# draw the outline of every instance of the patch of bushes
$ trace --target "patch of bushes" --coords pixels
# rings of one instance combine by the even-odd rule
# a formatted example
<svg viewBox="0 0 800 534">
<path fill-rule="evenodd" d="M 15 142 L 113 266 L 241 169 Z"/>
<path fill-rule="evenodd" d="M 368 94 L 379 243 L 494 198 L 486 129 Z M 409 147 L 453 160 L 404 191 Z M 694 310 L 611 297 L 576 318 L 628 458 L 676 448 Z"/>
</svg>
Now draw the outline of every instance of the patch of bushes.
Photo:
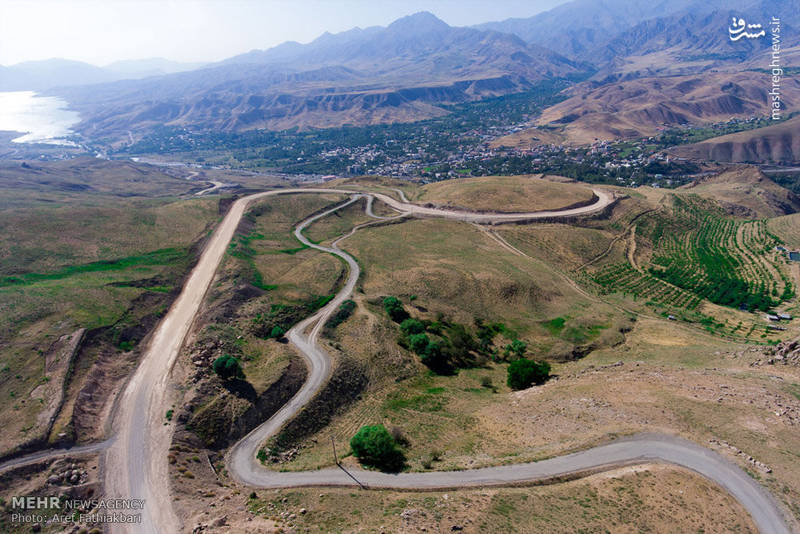
<svg viewBox="0 0 800 534">
<path fill-rule="evenodd" d="M 478 338 L 463 324 L 446 322 L 442 316 L 436 321 L 422 320 L 410 317 L 397 297 L 390 296 L 383 299 L 384 309 L 392 320 L 398 323 L 401 333 L 398 343 L 403 347 L 414 352 L 419 356 L 422 363 L 438 374 L 452 374 L 455 369 L 474 367 L 483 359 L 497 356 L 492 346 L 494 338 L 498 333 L 507 332 L 503 323 L 492 323 L 486 324 L 476 319 Z"/>
<path fill-rule="evenodd" d="M 326 305 L 333 297 L 333 295 L 315 296 L 298 304 L 287 305 L 285 304 L 272 304 L 268 313 L 258 313 L 253 319 L 251 325 L 251 332 L 255 335 L 262 338 L 274 338 L 273 332 L 276 326 L 283 330 L 284 333 L 290 329 L 293 325 Z"/>
<path fill-rule="evenodd" d="M 507 373 L 507 384 L 511 389 L 516 390 L 525 389 L 535 384 L 542 384 L 549 378 L 550 366 L 548 362 L 538 362 L 528 359 L 522 358 L 511 363 L 508 368 Z"/>
<path fill-rule="evenodd" d="M 414 335 L 419 334 L 425 332 L 426 328 L 424 324 L 420 321 L 416 319 L 412 318 L 407 318 L 400 324 L 400 328 L 403 333 L 407 335 Z"/>
<path fill-rule="evenodd" d="M 406 460 L 404 454 L 399 448 L 396 441 L 383 425 L 363 426 L 350 440 L 350 446 L 355 456 L 362 465 L 388 472 L 399 472 L 405 465 Z"/>
<path fill-rule="evenodd" d="M 336 328 L 350 317 L 356 309 L 356 303 L 352 300 L 348 299 L 341 304 L 335 313 L 331 316 L 325 327 L 331 330 Z"/>
<path fill-rule="evenodd" d="M 285 331 L 281 326 L 277 325 L 275 326 L 274 326 L 270 333 L 269 337 L 275 339 L 280 339 L 285 335 Z"/>
<path fill-rule="evenodd" d="M 527 350 L 527 343 L 518 339 L 514 339 L 513 341 L 504 348 L 504 355 L 507 360 L 513 356 L 518 359 L 523 358 Z"/>
<path fill-rule="evenodd" d="M 217 358 L 213 363 L 212 367 L 215 373 L 223 380 L 237 379 L 241 379 L 245 378 L 244 372 L 242 371 L 239 360 L 227 354 L 225 354 Z"/>
<path fill-rule="evenodd" d="M 397 323 L 401 323 L 406 319 L 410 316 L 403 306 L 402 302 L 397 298 L 392 296 L 388 296 L 383 299 L 383 305 L 386 312 L 393 321 Z"/>
</svg>

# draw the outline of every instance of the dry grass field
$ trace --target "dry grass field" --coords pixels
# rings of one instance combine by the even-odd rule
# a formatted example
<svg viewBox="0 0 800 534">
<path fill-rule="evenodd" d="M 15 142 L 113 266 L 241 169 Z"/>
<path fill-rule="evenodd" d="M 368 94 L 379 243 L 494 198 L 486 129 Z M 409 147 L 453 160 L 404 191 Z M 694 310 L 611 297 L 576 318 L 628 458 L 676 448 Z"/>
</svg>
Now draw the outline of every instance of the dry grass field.
<svg viewBox="0 0 800 534">
<path fill-rule="evenodd" d="M 442 207 L 476 211 L 526 212 L 558 209 L 581 203 L 589 203 L 593 197 L 592 191 L 584 185 L 557 182 L 545 179 L 540 175 L 533 176 L 499 176 L 448 180 L 429 184 L 422 186 L 410 200 L 418 203 L 431 204 Z"/>
<path fill-rule="evenodd" d="M 800 214 L 791 214 L 785 216 L 777 217 L 769 220 L 767 224 L 769 230 L 779 236 L 786 243 L 787 247 L 794 249 L 800 248 Z"/>
<path fill-rule="evenodd" d="M 783 216 L 788 212 L 793 212 L 800 209 L 800 199 L 794 194 L 773 182 L 756 167 L 752 166 L 738 166 L 699 183 L 686 186 L 682 189 L 692 193 L 717 200 L 729 213 L 742 217 L 755 219 L 760 218 L 771 218 Z"/>
<path fill-rule="evenodd" d="M 662 249 L 653 237 L 659 224 L 690 232 L 669 192 L 641 188 L 618 203 L 607 218 L 486 229 L 458 221 L 412 219 L 366 226 L 340 244 L 362 265 L 353 315 L 328 332 L 324 342 L 337 361 L 357 361 L 368 382 L 357 397 L 333 412 L 329 423 L 299 439 L 293 453 L 272 468 L 293 470 L 332 465 L 331 436 L 346 464 L 355 465 L 348 442 L 361 425 L 382 423 L 404 435 L 408 470 L 459 469 L 542 459 L 636 432 L 657 431 L 682 436 L 718 450 L 763 483 L 796 517 L 800 517 L 800 475 L 796 426 L 800 423 L 800 370 L 789 362 L 768 364 L 764 342 L 793 335 L 797 327 L 770 337 L 744 336 L 735 321 L 763 321 L 759 315 L 706 302 L 670 321 L 658 293 L 648 300 L 629 291 L 604 291 L 594 277 L 605 268 L 622 263 L 642 277 Z M 259 400 L 284 380 L 302 381 L 299 360 L 290 347 L 258 330 L 259 321 L 278 313 L 301 313 L 335 292 L 345 277 L 341 261 L 300 245 L 291 232 L 299 221 L 348 197 L 310 194 L 273 197 L 252 206 L 232 242 L 204 306 L 197 329 L 175 369 L 182 397 L 170 415 L 189 423 L 169 453 L 178 509 L 188 528 L 204 523 L 210 531 L 244 532 L 280 528 L 314 532 L 449 531 L 456 525 L 468 532 L 596 532 L 674 531 L 747 532 L 754 528 L 736 503 L 723 490 L 688 472 L 659 465 L 614 471 L 552 486 L 436 492 L 363 492 L 351 490 L 258 491 L 254 499 L 227 478 L 218 446 L 208 447 L 186 430 L 206 438 L 244 418 L 256 425 Z M 0 394 L 11 400 L 0 414 L 9 448 L 31 435 L 45 403 L 31 395 L 46 381 L 43 371 L 57 339 L 81 326 L 106 332 L 103 345 L 79 359 L 69 383 L 90 384 L 98 361 L 121 376 L 135 363 L 135 341 L 126 327 L 154 319 L 190 263 L 189 247 L 203 237 L 219 216 L 216 198 L 163 197 L 141 190 L 135 196 L 73 191 L 56 203 L 41 183 L 4 199 L 25 226 L 1 217 L 11 235 L 0 239 L 2 320 L 13 329 L 3 342 Z M 424 186 L 378 178 L 337 182 L 334 186 L 360 185 L 391 194 L 399 186 L 412 201 L 486 210 L 501 204 L 507 211 L 552 209 L 591 198 L 588 187 L 527 177 L 493 177 L 481 181 L 457 180 Z M 453 374 L 435 375 L 397 341 L 401 334 L 380 303 L 387 294 L 399 297 L 412 317 L 476 330 L 478 322 L 504 324 L 490 345 L 497 358 L 481 357 Z M 678 192 L 698 219 L 718 221 L 730 244 L 752 259 L 743 279 L 774 278 L 778 290 L 787 266 L 756 246 L 771 231 L 790 246 L 799 241 L 791 216 L 747 222 L 700 198 L 704 190 Z M 545 384 L 514 393 L 507 386 L 503 347 L 516 338 L 527 343 L 527 356 L 551 362 L 553 378 Z M 306 229 L 308 238 L 325 244 L 367 220 L 362 200 Z M 88 389 L 70 386 L 54 431 L 96 436 L 76 412 L 97 416 L 102 407 L 86 412 L 76 401 Z M 225 352 L 240 357 L 247 382 L 228 387 L 212 376 L 211 361 Z M 734 192 L 763 200 L 765 188 L 755 181 Z M 698 314 L 712 315 L 725 326 L 705 325 Z M 57 222 L 60 233 L 38 222 L 49 218 Z M 228 524 L 211 526 L 223 514 Z M 391 213 L 378 202 L 376 212 Z"/>
<path fill-rule="evenodd" d="M 599 264 L 629 260 L 631 222 L 638 223 L 643 212 L 669 205 L 661 191 L 642 191 L 621 202 L 608 220 L 588 221 L 580 225 L 552 224 L 501 227 L 492 230 L 526 255 L 515 254 L 478 227 L 462 223 L 430 219 L 414 220 L 362 229 L 341 244 L 358 260 L 364 271 L 355 295 L 356 313 L 332 333 L 328 351 L 363 361 L 370 382 L 358 401 L 336 414 L 328 426 L 298 443 L 292 459 L 273 466 L 277 469 L 311 469 L 332 463 L 331 436 L 346 464 L 356 464 L 347 454 L 350 437 L 363 425 L 381 423 L 400 432 L 408 440 L 404 448 L 410 470 L 459 469 L 539 459 L 582 448 L 621 435 L 651 431 L 680 435 L 719 450 L 765 484 L 795 515 L 799 516 L 800 472 L 796 467 L 794 426 L 800 422 L 800 374 L 794 366 L 762 366 L 764 347 L 731 341 L 697 323 L 667 320 L 657 307 L 629 296 L 596 293 L 596 288 L 584 280 L 587 262 L 601 255 Z M 413 354 L 397 344 L 398 330 L 382 310 L 380 299 L 386 295 L 398 296 L 413 317 L 472 325 L 476 318 L 503 322 L 528 344 L 530 357 L 551 360 L 556 378 L 541 386 L 514 393 L 505 385 L 506 363 L 488 360 L 450 376 L 433 375 Z M 292 512 L 283 501 L 261 504 L 265 518 L 301 525 L 330 520 L 333 531 L 349 531 L 353 513 L 327 508 L 324 503 L 333 493 L 311 491 L 279 492 L 279 496 L 297 497 L 297 507 L 320 511 L 316 517 Z M 720 491 L 692 476 L 679 482 L 684 493 L 654 489 L 638 495 L 647 510 L 639 519 L 629 518 L 610 530 L 622 532 L 658 527 L 646 522 L 668 517 L 669 500 Z M 337 219 L 308 232 L 324 241 L 363 220 L 354 206 Z M 362 511 L 358 523 L 391 530 L 396 519 L 378 511 Z M 595 496 L 584 504 L 590 517 L 609 517 L 601 498 Z M 704 531 L 747 531 L 749 523 L 707 523 Z M 731 314 L 726 323 L 750 314 L 707 303 L 701 311 Z M 593 530 L 578 513 L 571 515 L 577 522 L 558 526 L 555 531 Z M 644 235 L 632 257 L 645 263 L 653 252 Z M 492 516 L 490 525 L 505 525 L 499 531 L 526 530 L 517 522 Z M 710 516 L 736 515 L 735 506 L 719 502 Z M 592 349 L 581 359 L 564 358 L 572 349 L 588 345 Z M 687 504 L 698 525 L 706 510 Z M 618 333 L 631 316 L 636 318 L 629 333 Z M 420 523 L 433 530 L 450 528 L 443 523 Z M 513 516 L 525 506 L 517 500 L 508 513 Z M 557 487 L 575 487 L 592 485 L 584 480 Z M 511 340 L 501 335 L 494 341 L 498 348 Z M 654 480 L 683 476 L 659 472 Z M 379 493 L 384 510 L 391 492 Z M 563 498 L 567 508 L 581 499 Z M 444 516 L 461 517 L 445 507 Z M 627 477 L 626 489 L 636 483 Z"/>
<path fill-rule="evenodd" d="M 273 519 L 279 527 L 314 532 L 437 532 L 496 533 L 653 532 L 704 532 L 708 533 L 755 532 L 755 528 L 731 497 L 690 472 L 657 466 L 644 466 L 640 468 L 614 471 L 580 480 L 550 486 L 439 492 L 371 492 L 339 490 L 308 490 L 272 492 L 259 492 L 258 498 L 249 500 L 248 508 L 262 517 Z"/>
<path fill-rule="evenodd" d="M 185 523 L 188 529 L 202 525 L 208 533 L 288 532 L 372 533 L 391 532 L 437 532 L 496 533 L 657 532 L 755 533 L 756 529 L 738 503 L 718 487 L 688 471 L 661 465 L 645 465 L 620 469 L 578 480 L 542 486 L 511 488 L 490 488 L 448 491 L 412 492 L 314 488 L 306 489 L 241 491 L 229 483 L 223 472 L 220 481 L 195 450 L 184 448 L 176 453 L 177 463 L 191 468 L 196 478 L 181 478 L 176 485 L 175 505 L 192 509 Z"/>
<path fill-rule="evenodd" d="M 108 349 L 109 365 L 130 366 L 132 350 L 147 331 L 141 327 L 162 312 L 194 257 L 191 247 L 203 239 L 219 216 L 218 199 L 184 197 L 194 186 L 153 168 L 91 160 L 79 160 L 70 163 L 36 164 L 25 170 L 17 164 L 0 166 L 0 290 L 0 424 L 5 429 L 0 440 L 0 454 L 35 438 L 47 439 L 51 409 L 57 408 L 63 377 L 70 381 L 63 411 L 55 434 L 70 432 L 71 407 L 85 377 L 90 374 L 98 355 L 80 352 L 101 337 Z M 66 372 L 72 352 L 64 353 L 58 340 L 81 329 L 88 329 L 70 374 Z"/>
</svg>

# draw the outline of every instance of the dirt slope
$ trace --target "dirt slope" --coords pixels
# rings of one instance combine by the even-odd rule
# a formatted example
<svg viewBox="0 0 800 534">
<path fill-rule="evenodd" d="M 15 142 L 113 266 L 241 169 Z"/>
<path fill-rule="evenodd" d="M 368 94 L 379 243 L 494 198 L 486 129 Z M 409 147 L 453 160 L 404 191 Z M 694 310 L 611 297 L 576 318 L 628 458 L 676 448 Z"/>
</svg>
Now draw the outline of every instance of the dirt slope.
<svg viewBox="0 0 800 534">
<path fill-rule="evenodd" d="M 790 163 L 800 161 L 800 117 L 795 117 L 784 122 L 758 129 L 721 136 L 698 143 L 673 148 L 671 152 L 679 156 L 694 159 L 711 160 L 721 162 L 772 163 Z"/>
<path fill-rule="evenodd" d="M 734 117 L 764 116 L 770 112 L 766 104 L 769 87 L 766 74 L 752 71 L 737 73 L 706 73 L 699 75 L 643 78 L 593 87 L 589 84 L 578 86 L 572 97 L 545 110 L 538 121 L 539 125 L 563 125 L 567 140 L 581 144 L 590 143 L 597 139 L 632 138 L 653 135 L 665 127 L 686 124 L 700 124 L 726 121 Z M 790 111 L 800 106 L 800 81 L 786 77 L 782 89 L 784 103 Z"/>
</svg>

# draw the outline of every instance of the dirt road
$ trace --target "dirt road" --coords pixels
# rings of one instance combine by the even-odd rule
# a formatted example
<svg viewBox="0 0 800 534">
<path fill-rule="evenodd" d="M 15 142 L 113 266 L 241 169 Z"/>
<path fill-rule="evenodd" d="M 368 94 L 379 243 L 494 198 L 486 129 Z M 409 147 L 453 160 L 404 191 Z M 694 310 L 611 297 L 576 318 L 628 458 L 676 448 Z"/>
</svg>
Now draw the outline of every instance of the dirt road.
<svg viewBox="0 0 800 534">
<path fill-rule="evenodd" d="M 172 425 L 165 425 L 165 420 L 168 377 L 203 299 L 214 277 L 217 268 L 249 203 L 257 199 L 275 195 L 297 193 L 337 193 L 351 195 L 352 191 L 325 189 L 287 189 L 254 194 L 236 201 L 210 239 L 200 259 L 185 284 L 181 293 L 155 331 L 142 357 L 140 364 L 119 400 L 112 427 L 117 439 L 107 450 L 102 462 L 106 496 L 117 498 L 137 498 L 147 500 L 140 525 L 116 525 L 115 531 L 154 533 L 180 531 L 180 523 L 171 506 L 167 456 L 172 434 Z M 327 377 L 329 362 L 327 355 L 315 354 L 317 346 L 297 339 L 299 349 L 324 367 L 314 368 L 304 389 L 318 388 Z M 293 399 L 285 412 L 290 418 L 302 405 Z M 335 300 L 340 301 L 347 297 L 343 291 Z M 353 282 L 344 288 L 352 290 Z M 299 227 L 296 234 L 303 239 Z M 308 319 L 302 323 L 308 325 L 312 321 Z"/>
<path fill-rule="evenodd" d="M 598 189 L 592 189 L 598 200 L 589 205 L 570 209 L 524 213 L 478 213 L 434 208 L 413 204 L 405 200 L 405 195 L 400 191 L 402 202 L 382 193 L 369 193 L 399 212 L 406 212 L 417 216 L 443 218 L 486 224 L 506 222 L 517 222 L 551 218 L 555 217 L 562 218 L 588 214 L 603 210 L 615 200 L 612 193 Z"/>
<path fill-rule="evenodd" d="M 297 394 L 271 418 L 234 446 L 229 456 L 229 471 L 244 483 L 265 487 L 305 485 L 347 485 L 353 482 L 342 472 L 331 469 L 299 473 L 274 473 L 260 466 L 255 457 L 258 446 L 298 412 L 322 386 L 330 374 L 330 358 L 316 342 L 320 331 L 330 313 L 352 293 L 360 271 L 354 259 L 336 247 L 324 247 L 308 242 L 301 231 L 314 221 L 365 196 L 373 195 L 399 211 L 421 216 L 436 216 L 472 222 L 514 221 L 578 215 L 603 209 L 613 201 L 610 194 L 597 190 L 598 201 L 592 205 L 563 211 L 516 214 L 474 214 L 421 207 L 380 194 L 331 189 L 287 189 L 256 194 L 237 200 L 211 238 L 182 292 L 156 330 L 142 358 L 140 365 L 123 393 L 114 421 L 117 438 L 107 451 L 103 462 L 106 497 L 145 498 L 146 502 L 141 525 L 116 525 L 114 530 L 152 533 L 179 532 L 181 525 L 171 506 L 167 456 L 173 426 L 164 424 L 169 373 L 226 249 L 248 204 L 254 200 L 273 195 L 297 193 L 334 193 L 352 195 L 348 202 L 303 221 L 294 231 L 297 238 L 310 247 L 338 256 L 348 263 L 349 275 L 345 286 L 328 305 L 290 330 L 288 337 L 310 364 L 308 380 Z M 375 487 L 429 488 L 505 484 L 583 470 L 657 460 L 683 465 L 715 480 L 741 501 L 762 531 L 774 533 L 790 532 L 770 496 L 743 472 L 711 451 L 690 443 L 663 436 L 650 436 L 643 438 L 620 441 L 578 453 L 541 462 L 468 471 L 393 475 L 359 471 L 356 475 Z"/>
</svg>

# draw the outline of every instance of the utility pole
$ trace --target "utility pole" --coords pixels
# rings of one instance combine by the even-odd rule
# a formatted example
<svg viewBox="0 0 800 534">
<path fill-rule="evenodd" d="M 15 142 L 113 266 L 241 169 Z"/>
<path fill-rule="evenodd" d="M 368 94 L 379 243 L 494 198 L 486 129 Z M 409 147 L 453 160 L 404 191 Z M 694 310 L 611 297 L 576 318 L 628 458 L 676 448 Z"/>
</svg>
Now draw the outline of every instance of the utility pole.
<svg viewBox="0 0 800 534">
<path fill-rule="evenodd" d="M 335 436 L 331 435 L 331 440 L 334 458 L 336 465 L 349 476 L 352 480 L 356 482 L 360 488 L 365 490 L 369 489 L 363 484 L 344 467 L 339 461 L 336 453 L 334 437 Z"/>
</svg>

